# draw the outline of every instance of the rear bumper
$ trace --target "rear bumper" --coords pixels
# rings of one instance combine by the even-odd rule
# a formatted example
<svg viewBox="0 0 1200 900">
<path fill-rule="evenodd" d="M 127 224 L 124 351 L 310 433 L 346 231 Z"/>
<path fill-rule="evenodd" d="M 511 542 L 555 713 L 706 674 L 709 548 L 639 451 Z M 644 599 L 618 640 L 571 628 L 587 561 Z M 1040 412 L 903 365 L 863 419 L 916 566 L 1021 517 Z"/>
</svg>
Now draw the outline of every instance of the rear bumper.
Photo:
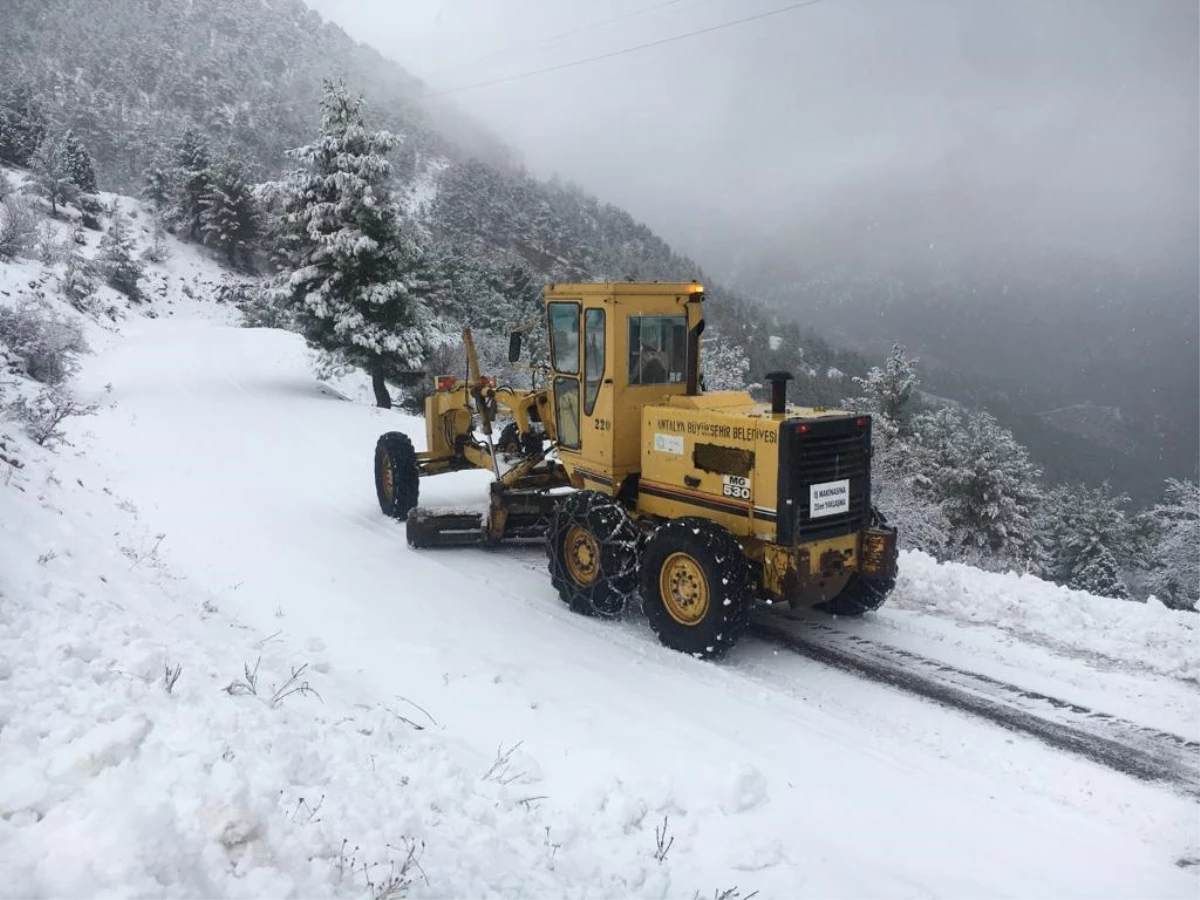
<svg viewBox="0 0 1200 900">
<path fill-rule="evenodd" d="M 880 581 L 892 580 L 896 577 L 897 535 L 895 529 L 885 526 L 876 526 L 865 530 L 837 537 L 808 542 L 797 547 L 786 547 L 775 544 L 767 545 L 764 552 L 762 585 L 767 597 L 774 601 L 786 601 L 794 607 L 809 606 L 826 601 L 839 594 L 854 575 Z"/>
</svg>

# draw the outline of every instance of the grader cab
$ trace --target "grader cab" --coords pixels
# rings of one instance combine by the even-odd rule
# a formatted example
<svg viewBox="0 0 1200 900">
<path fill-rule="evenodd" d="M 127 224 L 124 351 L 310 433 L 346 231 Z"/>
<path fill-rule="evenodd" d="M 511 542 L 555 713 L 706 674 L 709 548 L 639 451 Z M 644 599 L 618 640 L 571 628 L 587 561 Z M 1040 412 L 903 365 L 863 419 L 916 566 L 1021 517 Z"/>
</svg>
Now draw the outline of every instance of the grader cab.
<svg viewBox="0 0 1200 900">
<path fill-rule="evenodd" d="M 760 601 L 813 606 L 841 615 L 859 615 L 883 603 L 896 580 L 896 534 L 871 507 L 871 417 L 786 403 L 787 373 L 771 373 L 772 402 L 759 404 L 748 392 L 704 392 L 700 372 L 704 289 L 697 283 L 553 284 L 544 289 L 549 356 L 544 389 L 517 391 L 481 374 L 470 331 L 463 334 L 468 361 L 467 381 L 441 375 L 426 402 L 426 450 L 417 452 L 405 434 L 389 431 L 377 443 L 375 462 L 377 495 L 384 514 L 407 520 L 408 542 L 417 548 L 535 539 L 545 542 L 552 582 L 563 600 L 577 613 L 616 617 L 639 595 L 650 624 L 664 645 L 708 659 L 722 656 L 746 630 L 751 609 Z M 471 468 L 487 469 L 494 475 L 487 511 L 426 510 L 418 506 L 419 478 Z M 520 332 L 511 338 L 510 359 L 520 356 Z"/>
</svg>

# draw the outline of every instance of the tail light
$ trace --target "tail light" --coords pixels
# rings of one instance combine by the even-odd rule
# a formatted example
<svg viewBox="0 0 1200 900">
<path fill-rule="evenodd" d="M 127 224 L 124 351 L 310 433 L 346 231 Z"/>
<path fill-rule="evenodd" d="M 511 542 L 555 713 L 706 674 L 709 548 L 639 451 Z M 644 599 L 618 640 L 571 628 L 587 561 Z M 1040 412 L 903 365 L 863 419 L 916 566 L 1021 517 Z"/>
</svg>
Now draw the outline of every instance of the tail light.
<svg viewBox="0 0 1200 900">
<path fill-rule="evenodd" d="M 435 381 L 436 389 L 440 391 L 454 391 L 456 384 L 456 380 L 454 376 L 438 376 Z"/>
</svg>

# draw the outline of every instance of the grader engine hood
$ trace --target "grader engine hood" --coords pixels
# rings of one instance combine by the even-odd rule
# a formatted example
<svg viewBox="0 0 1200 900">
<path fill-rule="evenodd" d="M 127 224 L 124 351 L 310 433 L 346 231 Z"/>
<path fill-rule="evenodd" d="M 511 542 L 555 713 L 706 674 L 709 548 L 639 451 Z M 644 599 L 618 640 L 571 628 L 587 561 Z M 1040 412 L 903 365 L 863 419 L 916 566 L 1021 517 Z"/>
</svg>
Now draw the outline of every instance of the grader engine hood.
<svg viewBox="0 0 1200 900">
<path fill-rule="evenodd" d="M 870 578 L 891 578 L 894 572 L 895 532 L 875 522 L 871 502 L 871 417 L 790 406 L 784 414 L 776 414 L 742 394 L 673 398 L 661 405 L 646 408 L 643 429 L 643 464 L 639 486 L 639 505 L 652 515 L 673 519 L 692 515 L 714 520 L 746 543 L 748 553 L 763 558 L 764 588 L 769 595 L 801 604 L 822 602 L 844 587 L 855 572 Z"/>
<path fill-rule="evenodd" d="M 686 504 L 718 515 L 723 524 L 739 536 L 754 537 L 787 546 L 857 532 L 870 524 L 870 417 L 792 408 L 788 417 L 776 416 L 744 394 L 732 393 L 673 398 L 661 406 L 646 407 L 643 429 L 643 459 L 640 492 L 660 500 Z"/>
</svg>

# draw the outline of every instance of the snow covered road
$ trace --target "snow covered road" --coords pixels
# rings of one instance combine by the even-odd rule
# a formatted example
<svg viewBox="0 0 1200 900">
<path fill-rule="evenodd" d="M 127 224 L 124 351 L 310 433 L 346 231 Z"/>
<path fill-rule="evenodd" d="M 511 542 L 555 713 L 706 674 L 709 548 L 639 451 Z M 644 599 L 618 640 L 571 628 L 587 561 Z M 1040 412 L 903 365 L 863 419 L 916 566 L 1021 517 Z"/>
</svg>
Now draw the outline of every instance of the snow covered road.
<svg viewBox="0 0 1200 900">
<path fill-rule="evenodd" d="M 279 643 L 295 665 L 310 663 L 330 721 L 373 702 L 401 709 L 428 727 L 412 741 L 444 740 L 475 756 L 484 775 L 500 747 L 513 748 L 514 784 L 535 801 L 491 823 L 497 830 L 525 808 L 556 846 L 548 861 L 529 862 L 524 882 L 505 865 L 467 885 L 497 894 L 693 896 L 732 886 L 764 896 L 1196 896 L 1196 803 L 973 718 L 751 639 L 720 665 L 699 662 L 662 649 L 638 618 L 609 624 L 573 616 L 556 598 L 537 553 L 472 549 L 417 553 L 406 548 L 403 525 L 381 517 L 374 499 L 370 462 L 377 434 L 398 428 L 421 440 L 422 422 L 346 400 L 315 382 L 300 339 L 282 332 L 233 328 L 201 318 L 130 321 L 86 367 L 80 388 L 113 407 L 78 426 L 76 442 L 107 475 L 112 492 L 133 501 L 145 526 L 163 534 L 161 555 L 169 571 L 258 638 Z M 1195 683 L 1055 652 L 1002 635 L 951 625 L 944 641 L 928 637 L 947 621 L 900 605 L 855 626 L 880 636 L 919 619 L 922 652 L 962 657 L 1075 700 L 1194 738 L 1197 724 Z M 481 871 L 496 853 L 485 816 L 470 834 L 427 818 L 419 836 L 444 854 L 426 861 L 428 882 L 413 883 L 413 895 L 456 893 L 452 859 L 472 860 Z M 423 482 L 423 506 L 485 503 L 486 475 L 466 473 Z M 376 802 L 406 817 L 410 800 L 378 784 Z M 675 841 L 659 861 L 655 831 L 665 820 Z"/>
</svg>

